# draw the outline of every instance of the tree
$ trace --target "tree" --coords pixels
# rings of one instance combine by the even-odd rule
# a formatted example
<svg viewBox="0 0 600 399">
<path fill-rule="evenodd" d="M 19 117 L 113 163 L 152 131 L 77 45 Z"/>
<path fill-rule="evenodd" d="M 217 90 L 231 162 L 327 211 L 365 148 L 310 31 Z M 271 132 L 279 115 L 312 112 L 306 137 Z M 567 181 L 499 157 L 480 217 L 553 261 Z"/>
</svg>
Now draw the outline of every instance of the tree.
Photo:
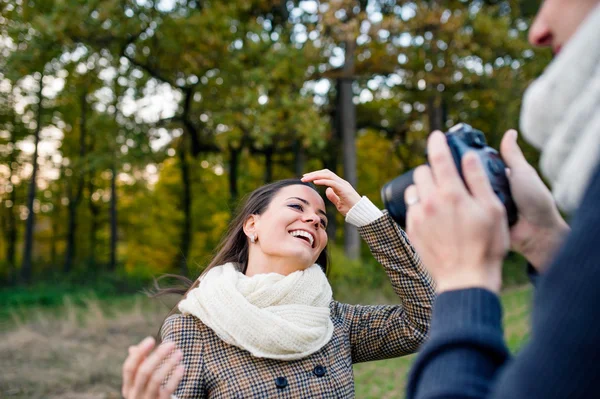
<svg viewBox="0 0 600 399">
<path fill-rule="evenodd" d="M 0 98 L 0 154 L 1 164 L 5 165 L 5 169 L 0 170 L 0 181 L 2 185 L 0 189 L 2 207 L 0 211 L 0 215 L 2 222 L 2 230 L 5 243 L 5 257 L 8 267 L 8 280 L 14 282 L 17 278 L 17 262 L 16 258 L 18 229 L 16 209 L 19 202 L 17 195 L 22 154 L 16 144 L 27 131 L 15 110 L 15 102 L 13 92 L 14 88 L 12 83 L 7 79 L 3 79 L 4 87 L 3 94 Z"/>
</svg>

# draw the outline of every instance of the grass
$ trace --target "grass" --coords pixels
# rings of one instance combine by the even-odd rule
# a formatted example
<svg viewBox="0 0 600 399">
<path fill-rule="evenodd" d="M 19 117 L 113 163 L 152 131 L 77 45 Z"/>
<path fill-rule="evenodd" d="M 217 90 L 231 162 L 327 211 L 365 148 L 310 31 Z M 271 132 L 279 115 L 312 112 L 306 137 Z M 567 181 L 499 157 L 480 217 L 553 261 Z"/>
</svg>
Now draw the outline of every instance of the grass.
<svg viewBox="0 0 600 399">
<path fill-rule="evenodd" d="M 3 366 L 0 375 L 0 398 L 58 398 L 107 399 L 120 397 L 120 369 L 129 345 L 157 332 L 168 307 L 156 301 L 152 301 L 140 295 L 110 299 L 92 297 L 80 297 L 75 301 L 66 299 L 61 307 L 30 307 L 11 311 L 10 315 L 3 319 L 0 331 L 0 357 Z M 359 364 L 354 367 L 357 398 L 403 398 L 406 378 L 413 356 L 403 358 Z M 528 338 L 531 289 L 524 287 L 507 290 L 503 295 L 506 338 L 512 350 L 517 350 Z M 362 298 L 361 303 L 376 303 L 389 302 L 386 291 L 366 292 L 357 292 L 338 289 L 338 300 Z"/>
<path fill-rule="evenodd" d="M 406 357 L 359 364 L 354 366 L 356 398 L 403 398 L 407 376 L 415 355 Z M 529 337 L 529 320 L 531 297 L 532 290 L 527 286 L 510 289 L 503 294 L 502 299 L 504 314 L 505 337 L 512 352 L 517 351 Z"/>
</svg>

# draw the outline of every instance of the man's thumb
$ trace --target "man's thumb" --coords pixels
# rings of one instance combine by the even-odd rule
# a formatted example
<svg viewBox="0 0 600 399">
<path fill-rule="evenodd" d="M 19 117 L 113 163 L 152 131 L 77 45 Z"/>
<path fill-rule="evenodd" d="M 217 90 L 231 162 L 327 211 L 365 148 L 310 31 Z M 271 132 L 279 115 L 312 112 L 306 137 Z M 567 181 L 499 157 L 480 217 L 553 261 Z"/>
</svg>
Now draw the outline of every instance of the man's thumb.
<svg viewBox="0 0 600 399">
<path fill-rule="evenodd" d="M 517 142 L 518 135 L 517 131 L 512 129 L 506 132 L 501 142 L 500 151 L 502 157 L 504 161 L 509 168 L 515 168 L 527 163 L 527 162 Z"/>
</svg>

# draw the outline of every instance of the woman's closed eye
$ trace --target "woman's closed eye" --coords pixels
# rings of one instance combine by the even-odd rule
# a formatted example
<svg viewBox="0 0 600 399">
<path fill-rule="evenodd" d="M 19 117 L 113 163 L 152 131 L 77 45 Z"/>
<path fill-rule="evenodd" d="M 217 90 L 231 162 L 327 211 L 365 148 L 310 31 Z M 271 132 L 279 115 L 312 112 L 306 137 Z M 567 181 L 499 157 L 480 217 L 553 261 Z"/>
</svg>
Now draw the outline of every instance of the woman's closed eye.
<svg viewBox="0 0 600 399">
<path fill-rule="evenodd" d="M 289 207 L 297 209 L 301 211 L 303 211 L 304 208 L 303 207 L 301 204 L 291 204 L 287 206 L 289 206 Z"/>
<path fill-rule="evenodd" d="M 289 204 L 288 206 L 291 208 L 296 209 L 302 212 L 304 211 L 304 207 L 300 204 Z M 324 228 L 328 227 L 327 226 L 327 222 L 323 219 L 321 217 L 320 222 L 321 226 Z"/>
</svg>

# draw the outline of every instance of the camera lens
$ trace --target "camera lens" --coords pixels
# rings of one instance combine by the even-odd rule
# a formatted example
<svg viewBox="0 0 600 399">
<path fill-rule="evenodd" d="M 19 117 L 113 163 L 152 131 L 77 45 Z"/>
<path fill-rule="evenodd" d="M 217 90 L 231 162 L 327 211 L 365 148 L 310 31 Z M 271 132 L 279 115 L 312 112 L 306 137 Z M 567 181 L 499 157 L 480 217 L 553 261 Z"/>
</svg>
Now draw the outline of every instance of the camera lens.
<svg viewBox="0 0 600 399">
<path fill-rule="evenodd" d="M 413 177 L 414 169 L 413 169 L 389 182 L 382 188 L 381 193 L 382 199 L 385 207 L 388 211 L 391 217 L 401 226 L 405 226 L 406 215 L 407 209 L 404 200 L 404 193 L 407 187 L 413 184 Z"/>
</svg>

